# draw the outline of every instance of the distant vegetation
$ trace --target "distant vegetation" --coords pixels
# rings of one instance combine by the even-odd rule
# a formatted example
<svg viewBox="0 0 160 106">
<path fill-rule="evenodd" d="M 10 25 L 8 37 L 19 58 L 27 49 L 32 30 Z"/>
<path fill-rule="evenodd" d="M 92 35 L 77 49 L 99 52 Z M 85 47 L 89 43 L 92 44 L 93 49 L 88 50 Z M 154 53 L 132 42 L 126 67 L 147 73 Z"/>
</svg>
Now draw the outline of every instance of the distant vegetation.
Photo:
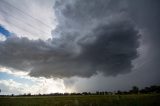
<svg viewBox="0 0 160 106">
<path fill-rule="evenodd" d="M 160 86 L 154 85 L 153 86 L 147 87 L 144 88 L 139 90 L 140 89 L 136 86 L 133 86 L 131 90 L 127 91 L 120 91 L 120 90 L 113 92 L 102 91 L 98 91 L 93 93 L 92 91 L 92 93 L 90 92 L 74 93 L 56 93 L 44 94 L 40 94 L 32 95 L 31 93 L 20 95 L 15 95 L 18 96 L 61 96 L 65 95 L 63 96 L 72 95 L 114 95 L 119 94 L 117 95 L 126 94 L 147 94 L 156 93 L 160 93 Z M 14 96 L 14 94 L 10 95 L 0 95 L 3 96 Z M 1 93 L 1 88 L 0 91 Z"/>
<path fill-rule="evenodd" d="M 160 106 L 160 86 L 154 86 L 146 87 L 143 89 L 139 89 L 138 87 L 134 86 L 133 86 L 131 90 L 127 91 L 121 91 L 119 90 L 115 92 L 106 92 L 108 91 L 102 92 L 98 91 L 94 93 L 87 92 L 79 93 L 60 93 L 44 94 L 32 95 L 29 93 L 30 94 L 19 95 L 13 96 L 15 95 L 4 95 L 0 97 L 0 106 Z"/>
<path fill-rule="evenodd" d="M 120 91 L 120 90 L 113 92 L 104 91 L 90 92 L 75 93 L 57 93 L 43 94 L 39 94 L 33 95 L 30 93 L 26 94 L 25 92 L 25 94 L 17 95 L 15 96 L 60 96 L 75 95 L 118 95 L 133 94 L 153 94 L 160 93 L 160 86 L 154 85 L 153 86 L 142 88 L 144 89 L 140 89 L 136 86 L 133 86 L 131 90 L 127 91 Z M 0 95 L 3 96 L 14 96 L 14 94 L 10 95 Z M 1 93 L 1 89 L 0 91 Z"/>
</svg>

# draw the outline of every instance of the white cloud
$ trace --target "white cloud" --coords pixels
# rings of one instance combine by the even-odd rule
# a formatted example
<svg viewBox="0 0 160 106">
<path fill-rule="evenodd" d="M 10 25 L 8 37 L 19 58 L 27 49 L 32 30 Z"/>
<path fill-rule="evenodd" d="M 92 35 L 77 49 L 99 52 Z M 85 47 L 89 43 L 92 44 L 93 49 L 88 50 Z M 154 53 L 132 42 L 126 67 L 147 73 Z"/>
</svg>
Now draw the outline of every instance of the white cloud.
<svg viewBox="0 0 160 106">
<path fill-rule="evenodd" d="M 18 70 L 11 69 L 6 67 L 0 66 L 0 72 L 4 72 L 10 74 L 18 76 L 24 76 L 28 75 L 28 72 L 26 72 Z"/>
<path fill-rule="evenodd" d="M 22 94 L 26 93 L 37 94 L 41 93 L 42 94 L 46 94 L 58 92 L 64 93 L 65 92 L 73 92 L 73 90 L 69 88 L 64 85 L 64 80 L 62 79 L 45 78 L 43 77 L 32 77 L 28 75 L 29 74 L 22 71 L 17 71 L 13 69 L 8 69 L 10 68 L 0 66 L 0 72 L 6 73 L 12 75 L 18 79 L 23 79 L 24 81 L 18 82 L 12 79 L 12 77 L 9 79 L 7 79 L 3 80 L 5 79 L 0 80 L 0 89 L 2 90 L 1 94 Z M 28 80 L 29 81 L 33 83 L 27 83 L 24 79 Z"/>
<path fill-rule="evenodd" d="M 23 82 L 25 83 L 20 83 L 15 81 L 11 79 L 5 80 L 0 80 L 0 89 L 2 90 L 1 93 L 2 94 L 22 94 L 26 93 L 37 94 L 41 93 L 42 94 L 46 94 L 58 92 L 64 93 L 65 92 L 72 92 L 65 88 L 65 87 L 63 83 L 63 80 L 61 79 L 50 79 L 40 78 L 36 78 L 36 79 L 34 83 L 35 84 L 30 84 Z"/>
<path fill-rule="evenodd" d="M 22 84 L 16 82 L 11 79 L 8 80 L 0 80 L 0 82 L 1 94 L 17 94 L 21 93 L 21 91 L 25 90 L 21 88 L 25 86 L 22 86 Z"/>
<path fill-rule="evenodd" d="M 0 41 L 5 41 L 6 39 L 6 37 L 0 33 Z"/>
<path fill-rule="evenodd" d="M 0 23 L 8 30 L 14 33 L 18 36 L 21 37 L 27 37 L 30 39 L 41 39 L 46 40 L 49 38 L 51 38 L 51 31 L 55 28 L 57 23 L 56 24 L 55 17 L 53 7 L 54 3 L 54 0 L 20 0 L 22 1 L 14 0 L 1 0 L 0 3 Z"/>
</svg>

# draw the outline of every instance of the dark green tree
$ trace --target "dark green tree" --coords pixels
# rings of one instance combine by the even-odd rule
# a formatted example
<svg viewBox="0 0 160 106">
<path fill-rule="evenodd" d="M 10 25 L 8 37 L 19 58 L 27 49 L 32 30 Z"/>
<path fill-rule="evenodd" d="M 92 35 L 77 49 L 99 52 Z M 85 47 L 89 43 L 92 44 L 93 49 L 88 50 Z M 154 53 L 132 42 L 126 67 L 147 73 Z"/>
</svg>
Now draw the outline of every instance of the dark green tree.
<svg viewBox="0 0 160 106">
<path fill-rule="evenodd" d="M 137 86 L 133 86 L 131 92 L 135 94 L 137 94 L 139 92 L 139 88 Z"/>
</svg>

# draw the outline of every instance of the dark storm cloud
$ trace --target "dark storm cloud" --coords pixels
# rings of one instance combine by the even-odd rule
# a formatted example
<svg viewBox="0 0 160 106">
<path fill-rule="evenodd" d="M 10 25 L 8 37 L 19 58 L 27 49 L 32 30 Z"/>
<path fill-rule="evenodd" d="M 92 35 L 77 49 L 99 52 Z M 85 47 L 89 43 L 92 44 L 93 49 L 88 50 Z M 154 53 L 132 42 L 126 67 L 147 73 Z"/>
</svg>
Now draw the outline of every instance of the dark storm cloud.
<svg viewBox="0 0 160 106">
<path fill-rule="evenodd" d="M 142 35 L 145 40 L 141 42 L 145 45 L 149 46 L 148 52 L 146 56 L 140 64 L 141 64 L 149 60 L 146 64 L 143 65 L 143 66 L 147 73 L 147 70 L 151 70 L 158 75 L 160 75 L 159 69 L 160 67 L 160 48 L 159 50 L 160 42 L 160 29 L 159 31 L 160 25 L 160 1 L 158 0 L 134 0 L 136 1 L 129 2 L 130 9 L 129 7 L 130 14 L 132 18 L 135 22 L 141 29 L 145 29 L 145 30 Z M 158 80 L 160 78 L 154 77 L 152 78 Z M 142 50 L 142 54 L 145 54 L 147 53 L 143 53 L 143 51 Z M 160 83 L 160 80 L 159 81 Z"/>
<path fill-rule="evenodd" d="M 132 67 L 132 62 L 137 56 L 137 52 L 139 35 L 138 31 L 132 21 L 128 16 L 126 12 L 124 11 L 126 7 L 123 2 L 117 1 L 118 2 L 107 0 L 88 0 L 66 1 L 58 0 L 55 4 L 54 8 L 56 13 L 57 19 L 59 23 L 55 31 L 53 31 L 53 38 L 47 41 L 37 40 L 30 40 L 26 38 L 20 38 L 12 36 L 5 41 L 0 43 L 0 65 L 21 70 L 29 71 L 31 76 L 60 77 L 70 77 L 74 76 L 89 77 L 97 73 L 97 72 L 101 72 L 106 76 L 110 75 L 114 76 L 120 74 L 126 73 L 131 71 Z"/>
<path fill-rule="evenodd" d="M 96 70 L 101 71 L 107 75 L 116 75 L 120 73 L 125 73 L 130 71 L 132 67 L 131 62 L 131 61 L 137 57 L 137 50 L 136 50 L 138 46 L 138 33 L 130 23 L 126 22 L 119 22 L 121 23 L 117 23 L 109 25 L 104 25 L 100 26 L 93 31 L 94 35 L 92 36 L 96 36 L 96 40 L 93 43 L 89 44 L 82 44 L 83 51 L 82 54 L 82 59 L 83 57 L 85 61 L 89 61 L 89 63 L 92 63 L 93 70 Z"/>
</svg>

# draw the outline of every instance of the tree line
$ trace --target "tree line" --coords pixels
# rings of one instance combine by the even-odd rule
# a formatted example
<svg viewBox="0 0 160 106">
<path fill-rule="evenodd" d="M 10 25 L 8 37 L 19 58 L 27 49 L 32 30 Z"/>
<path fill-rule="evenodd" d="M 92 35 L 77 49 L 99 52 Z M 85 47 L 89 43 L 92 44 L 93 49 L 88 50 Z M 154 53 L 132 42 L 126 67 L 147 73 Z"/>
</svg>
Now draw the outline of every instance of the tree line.
<svg viewBox="0 0 160 106">
<path fill-rule="evenodd" d="M 133 86 L 131 90 L 125 91 L 118 90 L 113 92 L 103 91 L 89 92 L 75 93 L 76 92 L 72 93 L 58 93 L 42 94 L 36 94 L 32 95 L 31 93 L 16 95 L 17 96 L 65 96 L 69 95 L 67 96 L 72 95 L 118 95 L 133 94 L 149 94 L 156 93 L 160 93 L 160 86 L 154 85 L 153 86 L 142 88 L 144 89 L 140 89 L 136 86 Z M 3 96 L 14 96 L 14 94 L 10 95 L 0 95 Z M 1 93 L 1 88 L 0 91 Z"/>
</svg>

